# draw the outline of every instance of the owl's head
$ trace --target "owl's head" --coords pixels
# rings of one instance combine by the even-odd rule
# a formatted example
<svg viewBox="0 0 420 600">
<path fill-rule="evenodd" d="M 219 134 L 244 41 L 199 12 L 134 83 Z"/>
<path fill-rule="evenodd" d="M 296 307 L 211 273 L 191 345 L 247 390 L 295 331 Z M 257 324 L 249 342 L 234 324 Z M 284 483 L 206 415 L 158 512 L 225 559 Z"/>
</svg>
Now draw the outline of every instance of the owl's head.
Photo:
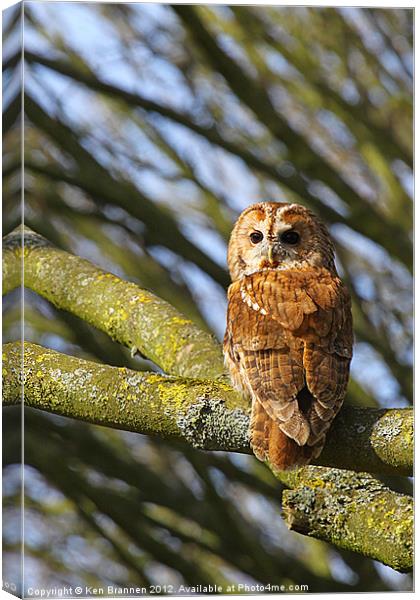
<svg viewBox="0 0 420 600">
<path fill-rule="evenodd" d="M 228 263 L 232 281 L 267 268 L 278 269 L 284 269 L 310 267 L 324 267 L 334 271 L 334 248 L 329 234 L 326 228 L 312 212 L 303 206 L 296 204 L 268 202 L 262 202 L 250 206 L 240 214 L 231 235 L 228 251 Z"/>
</svg>

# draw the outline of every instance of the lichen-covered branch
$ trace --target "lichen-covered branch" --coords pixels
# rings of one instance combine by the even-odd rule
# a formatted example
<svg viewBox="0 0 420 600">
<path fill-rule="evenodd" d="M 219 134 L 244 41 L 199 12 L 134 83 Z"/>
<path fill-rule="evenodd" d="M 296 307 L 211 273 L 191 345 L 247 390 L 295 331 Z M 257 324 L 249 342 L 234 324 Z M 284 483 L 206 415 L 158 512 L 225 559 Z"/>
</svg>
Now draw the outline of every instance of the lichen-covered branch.
<svg viewBox="0 0 420 600">
<path fill-rule="evenodd" d="M 216 341 L 180 314 L 170 305 L 151 293 L 101 270 L 85 260 L 57 249 L 41 236 L 29 230 L 17 229 L 5 238 L 3 258 L 3 288 L 6 293 L 21 284 L 22 276 L 25 285 L 55 304 L 97 327 L 121 343 L 144 354 L 170 374 L 143 373 L 86 361 L 27 343 L 22 354 L 21 343 L 6 344 L 3 359 L 3 397 L 5 405 L 20 403 L 22 391 L 26 405 L 57 414 L 101 425 L 169 438 L 179 439 L 201 449 L 249 453 L 249 404 L 233 390 L 225 379 L 221 350 Z M 283 505 L 287 523 L 291 529 L 367 555 L 402 572 L 412 567 L 412 501 L 409 497 L 392 492 L 372 476 L 358 471 L 411 475 L 413 451 L 413 415 L 410 409 L 360 409 L 348 406 L 341 411 L 330 432 L 318 466 L 274 474 L 281 482 L 292 489 L 284 492 Z"/>
<path fill-rule="evenodd" d="M 20 387 L 24 378 L 25 386 L 24 393 L 26 405 L 58 414 L 98 424 L 164 437 L 176 437 L 200 449 L 242 452 L 250 452 L 248 439 L 249 405 L 223 381 L 199 380 L 173 377 L 108 366 L 65 355 L 30 343 L 25 343 L 23 376 L 21 365 L 21 343 L 4 345 L 3 363 L 4 369 L 3 397 L 6 404 L 20 402 Z M 397 409 L 383 410 L 346 407 L 336 419 L 319 462 L 324 465 L 390 474 L 409 475 L 412 469 L 413 417 L 411 409 Z"/>
<path fill-rule="evenodd" d="M 3 257 L 3 288 L 5 293 L 20 284 L 22 273 L 25 285 L 43 296 L 60 308 L 67 310 L 109 334 L 112 338 L 152 359 L 168 373 L 208 380 L 217 380 L 233 394 L 223 377 L 224 371 L 220 347 L 210 335 L 202 331 L 170 305 L 153 294 L 100 269 L 85 260 L 58 249 L 42 237 L 28 229 L 19 228 L 5 237 Z M 411 473 L 413 449 L 413 431 L 412 412 L 398 409 L 392 410 L 360 409 L 345 407 L 335 421 L 329 436 L 329 442 L 320 458 L 321 464 L 374 472 L 406 475 Z"/>
<path fill-rule="evenodd" d="M 26 405 L 76 419 L 142 433 L 180 439 L 200 449 L 249 452 L 248 430 L 249 414 L 248 404 L 224 382 L 180 378 L 107 366 L 69 356 L 29 343 L 24 344 L 23 369 L 21 364 L 22 348 L 20 342 L 4 345 L 3 364 L 3 400 L 6 405 L 20 403 L 22 386 Z M 278 479 L 293 490 L 283 492 L 283 506 L 287 523 L 291 529 L 367 555 L 401 571 L 410 570 L 412 563 L 412 500 L 408 497 L 391 491 L 369 474 L 330 468 L 309 466 L 295 471 L 274 473 Z M 371 432 L 381 425 L 381 420 L 387 419 L 388 435 L 393 431 L 398 444 L 398 435 L 409 430 L 411 410 L 395 411 L 377 411 L 377 422 L 373 418 L 373 411 L 369 411 Z M 345 425 L 341 423 L 344 439 L 333 442 L 335 452 L 328 441 L 326 452 L 335 457 L 340 467 L 340 448 L 349 446 Z M 362 447 L 357 441 L 357 429 L 352 432 L 352 444 Z M 358 431 L 363 439 L 366 428 Z"/>
<path fill-rule="evenodd" d="M 66 355 L 29 343 L 24 344 L 24 366 L 21 368 L 22 344 L 18 342 L 3 346 L 3 401 L 6 405 L 20 402 L 22 384 L 24 388 L 24 400 L 26 405 L 60 415 L 88 422 L 166 438 L 180 439 L 198 448 L 242 452 L 249 452 L 247 429 L 249 420 L 247 403 L 225 383 L 206 380 L 179 378 L 153 373 L 138 372 L 125 368 L 112 367 Z"/>
<path fill-rule="evenodd" d="M 317 462 L 321 465 L 328 466 L 337 466 L 337 454 L 339 454 L 340 468 L 377 473 L 412 475 L 414 449 L 414 415 L 412 409 L 391 409 L 359 408 L 351 406 L 344 406 L 335 420 L 328 434 L 328 442 Z"/>
<path fill-rule="evenodd" d="M 412 569 L 413 563 L 413 498 L 391 491 L 370 474 L 343 470 L 309 466 L 290 473 L 279 473 L 277 477 L 292 489 L 283 491 L 283 510 L 286 523 L 291 530 L 332 543 L 338 547 L 363 554 L 379 561 L 398 571 L 406 572 Z"/>
<path fill-rule="evenodd" d="M 88 261 L 56 248 L 44 238 L 27 228 L 24 229 L 24 250 L 22 246 L 22 229 L 18 228 L 4 238 L 3 253 L 3 294 L 20 285 L 23 262 L 23 275 L 24 285 L 44 297 L 58 307 L 68 311 L 108 334 L 111 338 L 151 359 L 167 373 L 198 378 L 216 379 L 224 375 L 223 360 L 219 344 L 211 335 L 203 331 L 169 304 L 152 293 L 102 270 Z"/>
</svg>

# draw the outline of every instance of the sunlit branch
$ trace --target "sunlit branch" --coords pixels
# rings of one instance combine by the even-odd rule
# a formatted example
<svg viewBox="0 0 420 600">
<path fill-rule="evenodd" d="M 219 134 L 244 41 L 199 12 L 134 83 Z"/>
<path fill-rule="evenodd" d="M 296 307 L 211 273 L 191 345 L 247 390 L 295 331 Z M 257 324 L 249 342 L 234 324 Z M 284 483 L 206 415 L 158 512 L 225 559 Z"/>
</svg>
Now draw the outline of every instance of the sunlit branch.
<svg viewBox="0 0 420 600">
<path fill-rule="evenodd" d="M 248 436 L 249 418 L 249 404 L 224 382 L 202 379 L 180 378 L 119 368 L 87 361 L 28 343 L 24 347 L 24 368 L 21 367 L 21 344 L 17 342 L 4 346 L 4 403 L 9 406 L 20 402 L 21 387 L 24 381 L 25 404 L 49 412 L 101 425 L 172 439 L 178 439 L 200 449 L 251 453 Z M 413 454 L 413 414 L 411 409 L 363 409 L 347 406 L 339 413 L 328 436 L 326 447 L 318 460 L 318 464 L 354 470 L 406 475 L 411 473 Z"/>
<path fill-rule="evenodd" d="M 23 256 L 23 269 L 24 285 L 36 292 L 60 308 L 68 311 L 108 334 L 111 338 L 130 348 L 133 353 L 139 352 L 157 364 L 167 373 L 192 377 L 218 378 L 224 375 L 223 360 L 219 345 L 211 335 L 203 331 L 169 304 L 152 293 L 102 270 L 88 261 L 56 248 L 41 236 L 28 229 L 25 230 L 25 244 L 23 252 L 21 230 L 17 229 L 4 239 L 3 263 L 3 292 L 7 293 L 20 284 L 22 261 Z"/>
</svg>

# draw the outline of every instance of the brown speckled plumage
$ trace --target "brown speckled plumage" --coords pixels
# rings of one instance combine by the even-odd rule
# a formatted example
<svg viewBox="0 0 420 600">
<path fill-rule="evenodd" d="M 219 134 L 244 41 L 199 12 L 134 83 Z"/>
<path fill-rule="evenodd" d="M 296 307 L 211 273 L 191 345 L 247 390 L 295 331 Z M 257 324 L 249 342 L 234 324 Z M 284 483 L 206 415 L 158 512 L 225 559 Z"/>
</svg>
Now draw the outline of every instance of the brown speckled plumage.
<svg viewBox="0 0 420 600">
<path fill-rule="evenodd" d="M 349 294 L 336 273 L 331 239 L 326 229 L 311 212 L 297 204 L 261 203 L 248 208 L 239 218 L 232 233 L 229 249 L 228 260 L 233 283 L 229 288 L 227 326 L 224 343 L 225 357 L 234 385 L 252 398 L 251 443 L 255 455 L 262 460 L 269 460 L 275 468 L 283 469 L 305 464 L 320 454 L 326 433 L 342 404 L 347 387 L 353 337 Z M 299 234 L 299 242 L 290 247 L 280 240 L 283 231 L 292 231 Z M 263 236 L 262 242 L 252 243 L 249 235 L 254 232 L 260 232 Z"/>
</svg>

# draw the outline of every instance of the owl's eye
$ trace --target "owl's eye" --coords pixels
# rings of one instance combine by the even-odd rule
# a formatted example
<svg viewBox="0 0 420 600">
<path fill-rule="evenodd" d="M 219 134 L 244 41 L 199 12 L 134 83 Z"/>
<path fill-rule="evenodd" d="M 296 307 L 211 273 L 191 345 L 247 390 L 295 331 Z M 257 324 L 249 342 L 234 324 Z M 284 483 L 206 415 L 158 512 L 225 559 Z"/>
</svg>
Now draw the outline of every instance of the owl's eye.
<svg viewBox="0 0 420 600">
<path fill-rule="evenodd" d="M 263 236 L 262 232 L 258 231 L 255 231 L 250 234 L 250 239 L 253 244 L 257 244 L 262 241 L 264 236 Z"/>
<path fill-rule="evenodd" d="M 283 233 L 280 237 L 280 241 L 286 244 L 291 245 L 296 245 L 300 240 L 300 236 L 297 232 L 292 230 L 288 230 Z"/>
</svg>

